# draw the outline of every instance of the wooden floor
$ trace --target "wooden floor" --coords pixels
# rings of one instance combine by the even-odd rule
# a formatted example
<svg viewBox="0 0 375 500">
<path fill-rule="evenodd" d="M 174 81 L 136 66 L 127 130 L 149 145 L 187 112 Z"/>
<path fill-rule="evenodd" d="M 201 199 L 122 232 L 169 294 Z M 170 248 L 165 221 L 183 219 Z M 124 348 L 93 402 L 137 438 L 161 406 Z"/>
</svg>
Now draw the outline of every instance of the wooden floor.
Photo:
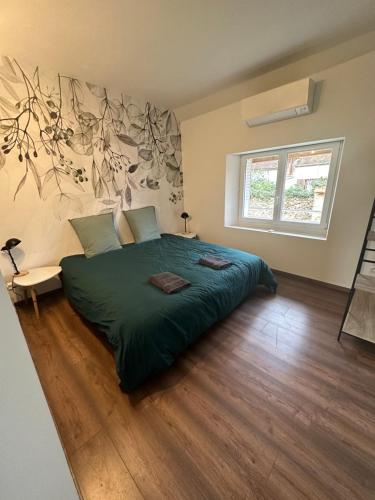
<svg viewBox="0 0 375 500">
<path fill-rule="evenodd" d="M 111 352 L 99 337 L 83 323 L 60 292 L 40 298 L 41 318 L 39 324 L 34 318 L 31 304 L 17 307 L 26 337 L 82 497 L 86 499 L 228 499 L 366 499 L 375 498 L 375 346 L 345 335 L 340 345 L 336 338 L 346 298 L 344 293 L 281 275 L 278 294 L 274 296 L 260 289 L 228 318 L 213 328 L 183 355 L 173 367 L 129 396 L 120 391 Z"/>
</svg>

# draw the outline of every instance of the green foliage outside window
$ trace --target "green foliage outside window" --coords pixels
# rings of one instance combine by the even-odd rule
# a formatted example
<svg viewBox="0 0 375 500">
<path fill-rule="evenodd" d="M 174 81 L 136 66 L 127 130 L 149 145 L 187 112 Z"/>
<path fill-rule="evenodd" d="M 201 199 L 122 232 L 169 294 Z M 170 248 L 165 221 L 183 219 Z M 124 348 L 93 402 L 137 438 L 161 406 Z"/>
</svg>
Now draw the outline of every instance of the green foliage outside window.
<svg viewBox="0 0 375 500">
<path fill-rule="evenodd" d="M 264 173 L 258 172 L 252 175 L 251 182 L 251 196 L 257 199 L 262 200 L 268 200 L 275 197 L 275 193 L 276 187 L 276 183 L 270 181 L 266 178 Z"/>
<path fill-rule="evenodd" d="M 285 190 L 285 197 L 288 198 L 308 198 L 313 197 L 313 193 L 314 194 L 312 189 L 307 189 L 299 185 L 294 185 L 289 187 L 289 188 Z"/>
<path fill-rule="evenodd" d="M 268 180 L 263 172 L 257 172 L 252 174 L 251 183 L 251 197 L 261 200 L 268 200 L 275 197 L 276 183 Z M 313 179 L 306 188 L 297 184 L 289 187 L 285 191 L 285 198 L 312 198 L 314 195 L 314 189 L 320 187 L 325 187 L 327 184 L 327 178 Z"/>
</svg>

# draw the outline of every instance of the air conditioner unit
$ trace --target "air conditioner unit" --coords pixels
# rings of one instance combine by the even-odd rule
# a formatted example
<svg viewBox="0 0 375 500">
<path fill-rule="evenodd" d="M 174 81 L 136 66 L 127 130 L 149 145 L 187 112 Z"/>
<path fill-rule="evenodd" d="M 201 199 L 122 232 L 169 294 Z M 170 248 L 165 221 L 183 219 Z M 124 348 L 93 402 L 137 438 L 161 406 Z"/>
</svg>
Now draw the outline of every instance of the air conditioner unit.
<svg viewBox="0 0 375 500">
<path fill-rule="evenodd" d="M 242 117 L 249 127 L 273 122 L 311 113 L 313 104 L 315 82 L 308 78 L 287 84 L 271 90 L 252 96 L 241 101 L 241 109 Z"/>
</svg>

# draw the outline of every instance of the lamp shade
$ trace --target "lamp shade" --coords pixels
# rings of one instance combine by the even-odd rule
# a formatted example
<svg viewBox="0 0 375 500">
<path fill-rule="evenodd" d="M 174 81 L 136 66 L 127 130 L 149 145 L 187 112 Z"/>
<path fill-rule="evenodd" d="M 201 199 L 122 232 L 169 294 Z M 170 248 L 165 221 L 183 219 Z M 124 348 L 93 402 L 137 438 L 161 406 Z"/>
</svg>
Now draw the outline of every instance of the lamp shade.
<svg viewBox="0 0 375 500">
<path fill-rule="evenodd" d="M 20 240 L 16 238 L 12 238 L 8 240 L 7 240 L 4 246 L 1 250 L 3 251 L 10 250 L 15 247 L 21 243 L 21 240 Z"/>
<path fill-rule="evenodd" d="M 184 219 L 185 219 L 189 218 L 189 214 L 187 212 L 183 212 L 180 217 Z"/>
</svg>

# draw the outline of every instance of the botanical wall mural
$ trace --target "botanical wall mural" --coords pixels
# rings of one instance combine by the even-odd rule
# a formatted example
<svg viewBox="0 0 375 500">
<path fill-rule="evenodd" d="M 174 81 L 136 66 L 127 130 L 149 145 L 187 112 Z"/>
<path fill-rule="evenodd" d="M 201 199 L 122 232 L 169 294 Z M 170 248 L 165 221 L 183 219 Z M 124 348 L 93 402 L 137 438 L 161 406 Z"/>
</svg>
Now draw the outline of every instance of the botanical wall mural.
<svg viewBox="0 0 375 500">
<path fill-rule="evenodd" d="M 16 60 L 3 56 L 0 68 L 0 169 L 13 169 L 18 178 L 12 197 L 15 201 L 30 177 L 35 187 L 35 194 L 44 200 L 53 198 L 53 211 L 60 220 L 73 212 L 80 213 L 84 210 L 83 203 L 91 197 L 101 201 L 104 211 L 114 207 L 131 208 L 134 196 L 145 190 L 159 190 L 162 182 L 166 182 L 169 188 L 168 199 L 172 205 L 182 201 L 181 140 L 179 125 L 172 111 L 160 109 L 148 102 L 141 104 L 125 94 L 114 95 L 102 87 L 59 74 L 55 79 L 42 78 L 38 67 L 31 71 L 26 71 Z M 15 169 L 14 161 L 23 167 Z"/>
</svg>

